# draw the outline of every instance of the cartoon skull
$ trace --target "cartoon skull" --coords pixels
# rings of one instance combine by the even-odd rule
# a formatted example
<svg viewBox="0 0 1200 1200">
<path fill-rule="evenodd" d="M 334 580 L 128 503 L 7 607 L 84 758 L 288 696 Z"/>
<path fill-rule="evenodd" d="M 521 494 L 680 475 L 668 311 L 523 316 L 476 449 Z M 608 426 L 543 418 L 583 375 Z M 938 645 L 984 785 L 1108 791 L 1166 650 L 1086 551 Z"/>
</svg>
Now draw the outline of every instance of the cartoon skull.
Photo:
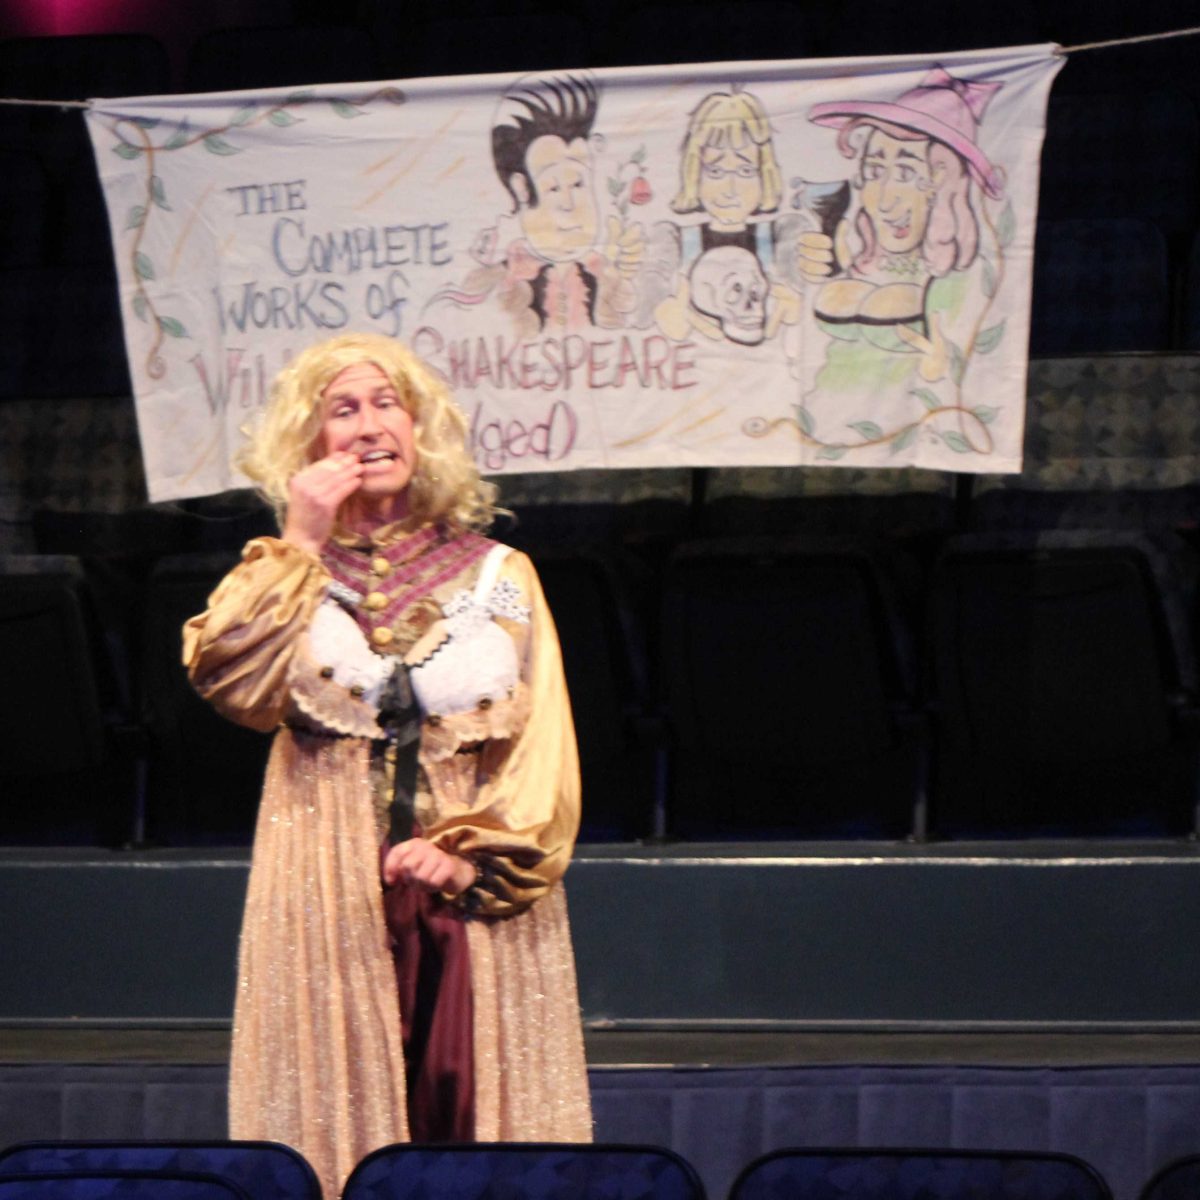
<svg viewBox="0 0 1200 1200">
<path fill-rule="evenodd" d="M 768 282 L 756 255 L 741 247 L 721 246 L 707 251 L 698 258 L 690 272 L 690 302 L 697 311 L 716 320 L 726 338 L 745 345 L 757 345 L 764 341 Z"/>
</svg>

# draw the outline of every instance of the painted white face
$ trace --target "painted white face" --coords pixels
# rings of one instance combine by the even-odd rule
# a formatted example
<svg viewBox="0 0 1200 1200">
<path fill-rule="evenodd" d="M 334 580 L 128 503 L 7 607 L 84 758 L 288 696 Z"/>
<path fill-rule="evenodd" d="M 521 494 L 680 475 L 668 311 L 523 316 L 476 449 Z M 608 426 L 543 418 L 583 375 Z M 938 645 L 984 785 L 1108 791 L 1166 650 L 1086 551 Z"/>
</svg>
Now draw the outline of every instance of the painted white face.
<svg viewBox="0 0 1200 1200">
<path fill-rule="evenodd" d="M 694 264 L 690 277 L 690 301 L 697 311 L 716 320 L 726 338 L 745 345 L 758 345 L 765 339 L 766 308 L 769 285 L 758 259 L 749 251 L 741 247 L 725 246 L 706 251 Z"/>
</svg>

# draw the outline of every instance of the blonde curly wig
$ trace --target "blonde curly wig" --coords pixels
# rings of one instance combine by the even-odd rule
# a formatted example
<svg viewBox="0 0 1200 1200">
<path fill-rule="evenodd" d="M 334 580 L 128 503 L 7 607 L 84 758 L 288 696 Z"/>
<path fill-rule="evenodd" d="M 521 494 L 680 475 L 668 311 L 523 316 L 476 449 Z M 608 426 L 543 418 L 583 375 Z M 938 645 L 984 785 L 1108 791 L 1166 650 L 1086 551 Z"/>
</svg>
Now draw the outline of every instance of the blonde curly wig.
<svg viewBox="0 0 1200 1200">
<path fill-rule="evenodd" d="M 409 516 L 419 523 L 443 524 L 453 531 L 486 530 L 495 516 L 496 486 L 482 480 L 466 445 L 467 423 L 443 382 L 404 345 L 386 336 L 351 332 L 308 347 L 277 375 L 273 383 L 270 400 L 260 419 L 245 431 L 248 439 L 236 462 L 273 507 L 282 525 L 288 501 L 288 484 L 296 473 L 319 457 L 318 442 L 323 420 L 321 398 L 331 381 L 345 369 L 368 361 L 381 369 L 396 389 L 401 402 L 413 418 L 416 461 L 408 492 Z"/>
</svg>

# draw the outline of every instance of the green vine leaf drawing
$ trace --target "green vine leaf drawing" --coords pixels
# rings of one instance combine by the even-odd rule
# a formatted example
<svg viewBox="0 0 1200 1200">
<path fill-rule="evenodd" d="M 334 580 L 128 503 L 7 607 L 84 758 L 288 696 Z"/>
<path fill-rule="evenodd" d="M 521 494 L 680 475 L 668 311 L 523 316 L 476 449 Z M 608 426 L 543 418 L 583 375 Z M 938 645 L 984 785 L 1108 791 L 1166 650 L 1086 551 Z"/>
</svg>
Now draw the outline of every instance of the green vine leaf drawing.
<svg viewBox="0 0 1200 1200">
<path fill-rule="evenodd" d="M 227 156 L 240 153 L 239 149 L 215 134 L 211 134 L 204 137 L 203 142 L 205 149 L 214 154 L 222 156 Z"/>
<path fill-rule="evenodd" d="M 811 413 L 802 405 L 795 406 L 797 423 L 804 434 L 810 437 L 815 436 L 816 425 Z"/>
<path fill-rule="evenodd" d="M 166 200 L 165 194 L 165 190 L 162 179 L 157 175 L 152 177 L 151 182 L 151 192 L 153 201 L 156 206 L 165 211 L 172 211 L 171 207 Z"/>
<path fill-rule="evenodd" d="M 185 338 L 189 336 L 184 325 L 175 318 L 167 317 L 159 317 L 158 320 L 159 327 L 168 335 L 175 338 Z"/>
<path fill-rule="evenodd" d="M 936 395 L 929 390 L 924 388 L 920 388 L 912 391 L 912 395 L 919 399 L 926 408 L 931 411 L 936 411 L 942 406 Z"/>
<path fill-rule="evenodd" d="M 1002 319 L 999 323 L 980 332 L 975 343 L 975 350 L 981 354 L 988 354 L 998 346 L 1004 335 L 1006 323 L 1006 319 Z"/>
<path fill-rule="evenodd" d="M 817 455 L 818 460 L 836 461 L 843 458 L 847 451 L 847 446 L 840 444 L 830 444 L 821 448 Z"/>
<path fill-rule="evenodd" d="M 125 232 L 131 235 L 130 253 L 133 270 L 139 286 L 131 302 L 135 317 L 155 327 L 155 340 L 147 355 L 147 368 L 152 378 L 160 378 L 167 368 L 159 352 L 164 338 L 186 339 L 191 336 L 180 319 L 159 314 L 151 290 L 142 285 L 157 279 L 154 263 L 140 248 L 155 209 L 174 212 L 167 198 L 164 180 L 154 172 L 155 154 L 202 146 L 205 152 L 223 157 L 239 154 L 244 150 L 224 136 L 230 131 L 268 123 L 278 128 L 287 128 L 304 120 L 286 109 L 319 100 L 312 87 L 292 92 L 283 103 L 270 106 L 256 100 L 235 108 L 223 124 L 193 130 L 188 118 L 169 123 L 170 135 L 162 144 L 154 144 L 148 132 L 164 124 L 163 118 L 120 117 L 109 128 L 115 139 L 111 150 L 126 161 L 140 160 L 145 163 L 143 202 L 127 210 Z M 375 98 L 403 104 L 407 98 L 401 89 L 390 87 L 376 90 L 357 103 L 334 97 L 327 100 L 333 112 L 343 120 L 370 115 L 369 105 Z M 130 127 L 138 131 L 138 137 L 128 133 Z M 127 136 L 120 132 L 124 122 Z"/>
<path fill-rule="evenodd" d="M 972 414 L 983 424 L 988 425 L 994 422 L 1000 412 L 999 408 L 980 405 L 971 409 Z"/>
<path fill-rule="evenodd" d="M 984 260 L 983 267 L 981 285 L 984 296 L 989 300 L 994 298 L 998 289 L 998 278 L 994 267 L 990 261 Z"/>
<path fill-rule="evenodd" d="M 908 448 L 915 440 L 919 431 L 919 425 L 913 424 L 902 430 L 890 443 L 889 453 L 893 455 Z"/>
<path fill-rule="evenodd" d="M 876 423 L 864 420 L 850 423 L 849 427 L 859 433 L 865 441 L 871 441 L 879 439 L 883 436 L 883 431 Z"/>
<path fill-rule="evenodd" d="M 967 363 L 962 350 L 958 345 L 947 340 L 947 348 L 949 352 L 951 377 L 956 386 L 961 385 L 966 369 Z"/>
<path fill-rule="evenodd" d="M 997 222 L 996 235 L 998 243 L 1002 249 L 1007 248 L 1015 238 L 1017 224 L 1014 211 L 1010 200 L 1006 205 Z"/>
<path fill-rule="evenodd" d="M 942 435 L 944 443 L 957 453 L 972 453 L 972 447 L 962 435 L 955 431 L 948 431 Z"/>
</svg>

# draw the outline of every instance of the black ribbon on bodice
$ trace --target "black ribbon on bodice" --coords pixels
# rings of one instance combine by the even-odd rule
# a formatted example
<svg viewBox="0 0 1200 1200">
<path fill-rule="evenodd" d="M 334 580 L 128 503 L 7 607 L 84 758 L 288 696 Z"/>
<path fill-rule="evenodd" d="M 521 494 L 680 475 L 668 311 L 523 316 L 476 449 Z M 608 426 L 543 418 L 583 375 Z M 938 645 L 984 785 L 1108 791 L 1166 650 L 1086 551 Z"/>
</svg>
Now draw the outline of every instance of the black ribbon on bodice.
<svg viewBox="0 0 1200 1200">
<path fill-rule="evenodd" d="M 392 799 L 389 806 L 389 841 L 394 845 L 412 838 L 416 827 L 415 804 L 421 724 L 420 712 L 411 683 L 409 667 L 398 659 L 381 697 L 378 722 L 393 746 L 395 755 Z"/>
</svg>

